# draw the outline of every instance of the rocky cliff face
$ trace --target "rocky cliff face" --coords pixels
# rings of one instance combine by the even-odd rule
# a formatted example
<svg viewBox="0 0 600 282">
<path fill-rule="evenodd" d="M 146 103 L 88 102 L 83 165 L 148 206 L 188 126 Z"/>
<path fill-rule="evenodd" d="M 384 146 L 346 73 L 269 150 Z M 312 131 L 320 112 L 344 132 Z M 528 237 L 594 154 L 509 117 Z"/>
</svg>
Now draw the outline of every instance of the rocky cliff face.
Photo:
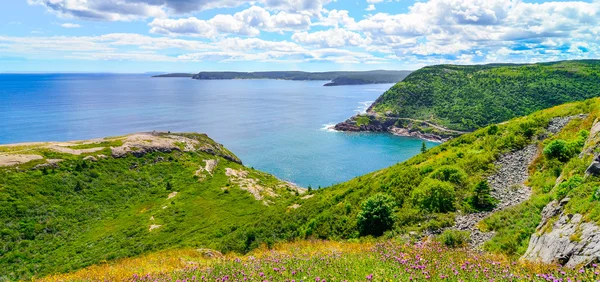
<svg viewBox="0 0 600 282">
<path fill-rule="evenodd" d="M 532 261 L 547 263 L 556 263 L 570 267 L 585 265 L 595 262 L 600 261 L 600 227 L 593 223 L 582 221 L 583 217 L 581 214 L 571 214 L 563 212 L 563 208 L 570 200 L 566 198 L 559 202 L 555 201 L 550 203 L 543 209 L 542 216 L 542 221 L 538 227 L 536 233 L 531 237 L 528 249 L 522 259 Z"/>
</svg>

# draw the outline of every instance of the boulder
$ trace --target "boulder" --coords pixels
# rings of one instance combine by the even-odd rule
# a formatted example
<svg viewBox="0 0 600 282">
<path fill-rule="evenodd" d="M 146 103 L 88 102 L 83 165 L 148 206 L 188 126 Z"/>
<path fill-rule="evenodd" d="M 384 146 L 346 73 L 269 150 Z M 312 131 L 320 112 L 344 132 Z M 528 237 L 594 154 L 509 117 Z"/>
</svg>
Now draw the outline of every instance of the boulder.
<svg viewBox="0 0 600 282">
<path fill-rule="evenodd" d="M 559 264 L 570 267 L 584 266 L 600 260 L 600 228 L 595 223 L 589 222 L 584 222 L 582 214 L 573 214 L 565 213 L 563 207 L 568 203 L 569 199 L 567 197 L 560 202 L 554 201 L 548 204 L 542 211 L 542 221 L 538 227 L 536 233 L 532 235 L 529 244 L 528 249 L 522 259 L 525 260 L 550 264 Z"/>
</svg>

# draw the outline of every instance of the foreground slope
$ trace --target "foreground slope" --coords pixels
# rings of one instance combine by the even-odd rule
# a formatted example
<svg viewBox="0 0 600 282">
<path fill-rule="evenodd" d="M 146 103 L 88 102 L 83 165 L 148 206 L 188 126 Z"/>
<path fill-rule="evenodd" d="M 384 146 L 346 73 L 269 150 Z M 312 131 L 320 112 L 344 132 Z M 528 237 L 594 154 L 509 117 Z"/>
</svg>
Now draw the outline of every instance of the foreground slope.
<svg viewBox="0 0 600 282">
<path fill-rule="evenodd" d="M 46 277 L 41 281 L 293 281 L 446 281 L 570 281 L 597 281 L 600 277 L 600 267 L 585 269 L 572 269 L 550 265 L 520 263 L 500 255 L 483 254 L 465 249 L 451 249 L 434 242 L 411 244 L 393 240 L 378 243 L 368 242 L 357 243 L 324 241 L 303 241 L 291 243 L 277 244 L 270 249 L 260 248 L 245 256 L 230 254 L 224 256 L 218 253 L 208 253 L 202 250 L 186 249 L 161 252 L 90 267 L 74 273 Z"/>
<path fill-rule="evenodd" d="M 224 245 L 233 245 L 239 251 L 252 248 L 253 240 L 230 244 L 226 242 L 227 235 L 244 225 L 255 223 L 260 215 L 271 209 L 286 210 L 286 201 L 305 191 L 267 174 L 244 167 L 236 156 L 219 144 L 202 134 L 141 133 L 119 137 L 73 142 L 34 143 L 0 146 L 0 269 L 0 280 L 22 278 L 72 270 L 103 261 L 145 253 L 151 251 L 186 246 L 197 246 L 220 248 Z"/>
<path fill-rule="evenodd" d="M 367 115 L 361 118 L 355 117 L 337 126 L 337 130 L 353 130 L 390 131 L 405 135 L 411 132 L 430 133 L 445 138 L 460 135 L 462 131 L 471 131 L 488 125 L 505 121 L 512 118 L 529 114 L 535 111 L 569 102 L 582 100 L 598 96 L 600 92 L 600 60 L 583 60 L 519 65 L 501 64 L 464 66 L 458 65 L 440 65 L 425 67 L 412 73 L 408 77 L 391 88 L 378 98 L 368 110 Z"/>
<path fill-rule="evenodd" d="M 335 239 L 356 238 L 362 235 L 380 235 L 382 230 L 361 228 L 359 217 L 368 208 L 365 201 L 377 194 L 386 195 L 370 202 L 379 202 L 381 208 L 394 207 L 393 224 L 385 231 L 384 236 L 418 236 L 422 235 L 465 231 L 471 233 L 470 239 L 485 250 L 519 256 L 525 253 L 531 236 L 542 219 L 542 209 L 553 200 L 561 201 L 566 197 L 570 198 L 564 214 L 580 213 L 580 223 L 600 224 L 599 178 L 585 172 L 597 151 L 598 126 L 593 127 L 600 113 L 600 99 L 591 100 L 563 105 L 469 133 L 442 144 L 405 162 L 315 192 L 311 197 L 302 200 L 302 206 L 293 213 L 284 214 L 280 221 L 296 223 L 288 232 L 297 236 Z M 278 222 L 274 219 L 262 222 L 257 228 L 265 231 L 274 229 L 268 222 Z M 561 235 L 574 241 L 585 238 L 573 228 L 573 234 Z M 578 262 L 587 263 L 595 258 L 592 256 Z M 551 262 L 564 263 L 568 261 L 555 259 Z M 536 230 L 542 234 L 545 230 L 541 227 Z M 529 259 L 536 260 L 535 255 Z"/>
</svg>

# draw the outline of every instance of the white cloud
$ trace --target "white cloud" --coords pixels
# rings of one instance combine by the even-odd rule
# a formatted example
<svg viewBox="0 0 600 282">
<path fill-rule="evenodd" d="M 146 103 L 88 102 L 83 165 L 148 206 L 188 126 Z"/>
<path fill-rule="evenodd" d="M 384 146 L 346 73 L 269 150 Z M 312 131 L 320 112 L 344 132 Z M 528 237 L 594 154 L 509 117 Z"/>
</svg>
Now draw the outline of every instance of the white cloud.
<svg viewBox="0 0 600 282">
<path fill-rule="evenodd" d="M 368 11 L 372 11 L 376 10 L 375 5 L 373 4 L 371 4 L 364 10 Z"/>
<path fill-rule="evenodd" d="M 260 0 L 256 1 L 246 0 L 135 0 L 27 0 L 29 4 L 45 6 L 49 10 L 56 13 L 61 16 L 71 17 L 84 19 L 114 21 L 126 21 L 151 17 L 156 18 L 162 18 L 172 15 L 188 14 L 194 12 L 219 8 L 231 8 L 246 5 L 260 4 L 269 10 L 315 15 L 321 12 L 324 5 L 328 4 L 331 0 Z"/>
<path fill-rule="evenodd" d="M 66 28 L 77 28 L 82 27 L 78 24 L 70 23 L 64 23 L 60 25 L 61 27 Z"/>
<path fill-rule="evenodd" d="M 233 15 L 223 14 L 217 15 L 211 19 L 207 20 L 201 20 L 195 17 L 180 19 L 155 19 L 149 24 L 151 33 L 174 35 L 185 35 L 212 38 L 226 34 L 232 34 L 248 36 L 255 36 L 259 35 L 261 30 L 276 32 L 308 29 L 310 25 L 311 21 L 309 16 L 301 14 L 294 14 L 286 12 L 281 12 L 271 15 L 270 12 L 261 7 L 253 6 L 249 8 Z"/>
<path fill-rule="evenodd" d="M 302 44 L 313 45 L 321 47 L 335 47 L 358 46 L 370 43 L 368 39 L 364 38 L 359 34 L 355 32 L 348 31 L 344 29 L 339 28 L 335 28 L 324 31 L 320 31 L 312 33 L 304 32 L 299 33 L 295 33 L 292 37 L 293 40 L 297 42 Z"/>
</svg>

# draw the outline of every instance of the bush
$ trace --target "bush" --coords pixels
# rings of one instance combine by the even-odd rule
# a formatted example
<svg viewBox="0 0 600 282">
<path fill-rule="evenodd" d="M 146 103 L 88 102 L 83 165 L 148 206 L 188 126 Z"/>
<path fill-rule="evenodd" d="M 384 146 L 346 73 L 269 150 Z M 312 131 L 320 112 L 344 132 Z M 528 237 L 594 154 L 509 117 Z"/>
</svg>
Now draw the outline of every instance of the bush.
<svg viewBox="0 0 600 282">
<path fill-rule="evenodd" d="M 584 179 L 580 176 L 575 175 L 567 180 L 567 181 L 560 183 L 556 189 L 556 198 L 559 199 L 566 197 L 571 190 L 582 184 Z"/>
<path fill-rule="evenodd" d="M 544 147 L 543 153 L 549 158 L 553 158 L 558 160 L 562 162 L 566 162 L 571 158 L 579 153 L 584 145 L 586 140 L 589 135 L 589 131 L 585 130 L 579 130 L 577 139 L 570 142 L 560 139 L 553 140 L 549 144 Z"/>
<path fill-rule="evenodd" d="M 467 245 L 470 241 L 470 232 L 466 231 L 450 230 L 446 230 L 436 237 L 437 241 L 447 246 L 452 248 L 459 247 L 463 247 Z"/>
<path fill-rule="evenodd" d="M 392 228 L 395 218 L 394 216 L 395 202 L 394 198 L 386 194 L 380 193 L 369 198 L 362 203 L 362 208 L 358 215 L 358 219 L 357 224 L 361 235 L 367 235 L 380 236 L 386 231 Z"/>
<path fill-rule="evenodd" d="M 463 185 L 467 178 L 467 175 L 464 170 L 458 167 L 452 166 L 442 166 L 433 172 L 430 177 L 441 181 L 445 181 L 450 182 L 457 185 Z"/>
<path fill-rule="evenodd" d="M 547 144 L 544 148 L 543 152 L 546 157 L 551 158 L 557 159 L 562 162 L 566 161 L 571 158 L 572 154 L 566 141 L 561 139 L 551 141 L 548 145 Z"/>
<path fill-rule="evenodd" d="M 452 211 L 454 210 L 455 192 L 454 188 L 450 183 L 441 181 L 440 180 L 428 178 L 423 181 L 417 188 L 413 190 L 411 196 L 413 205 L 423 210 L 431 212 L 440 212 L 442 213 Z"/>
<path fill-rule="evenodd" d="M 486 179 L 478 183 L 475 187 L 473 195 L 470 199 L 470 203 L 473 208 L 480 210 L 487 210 L 487 211 L 491 210 L 496 206 L 497 200 L 491 196 L 491 189 Z"/>
</svg>

